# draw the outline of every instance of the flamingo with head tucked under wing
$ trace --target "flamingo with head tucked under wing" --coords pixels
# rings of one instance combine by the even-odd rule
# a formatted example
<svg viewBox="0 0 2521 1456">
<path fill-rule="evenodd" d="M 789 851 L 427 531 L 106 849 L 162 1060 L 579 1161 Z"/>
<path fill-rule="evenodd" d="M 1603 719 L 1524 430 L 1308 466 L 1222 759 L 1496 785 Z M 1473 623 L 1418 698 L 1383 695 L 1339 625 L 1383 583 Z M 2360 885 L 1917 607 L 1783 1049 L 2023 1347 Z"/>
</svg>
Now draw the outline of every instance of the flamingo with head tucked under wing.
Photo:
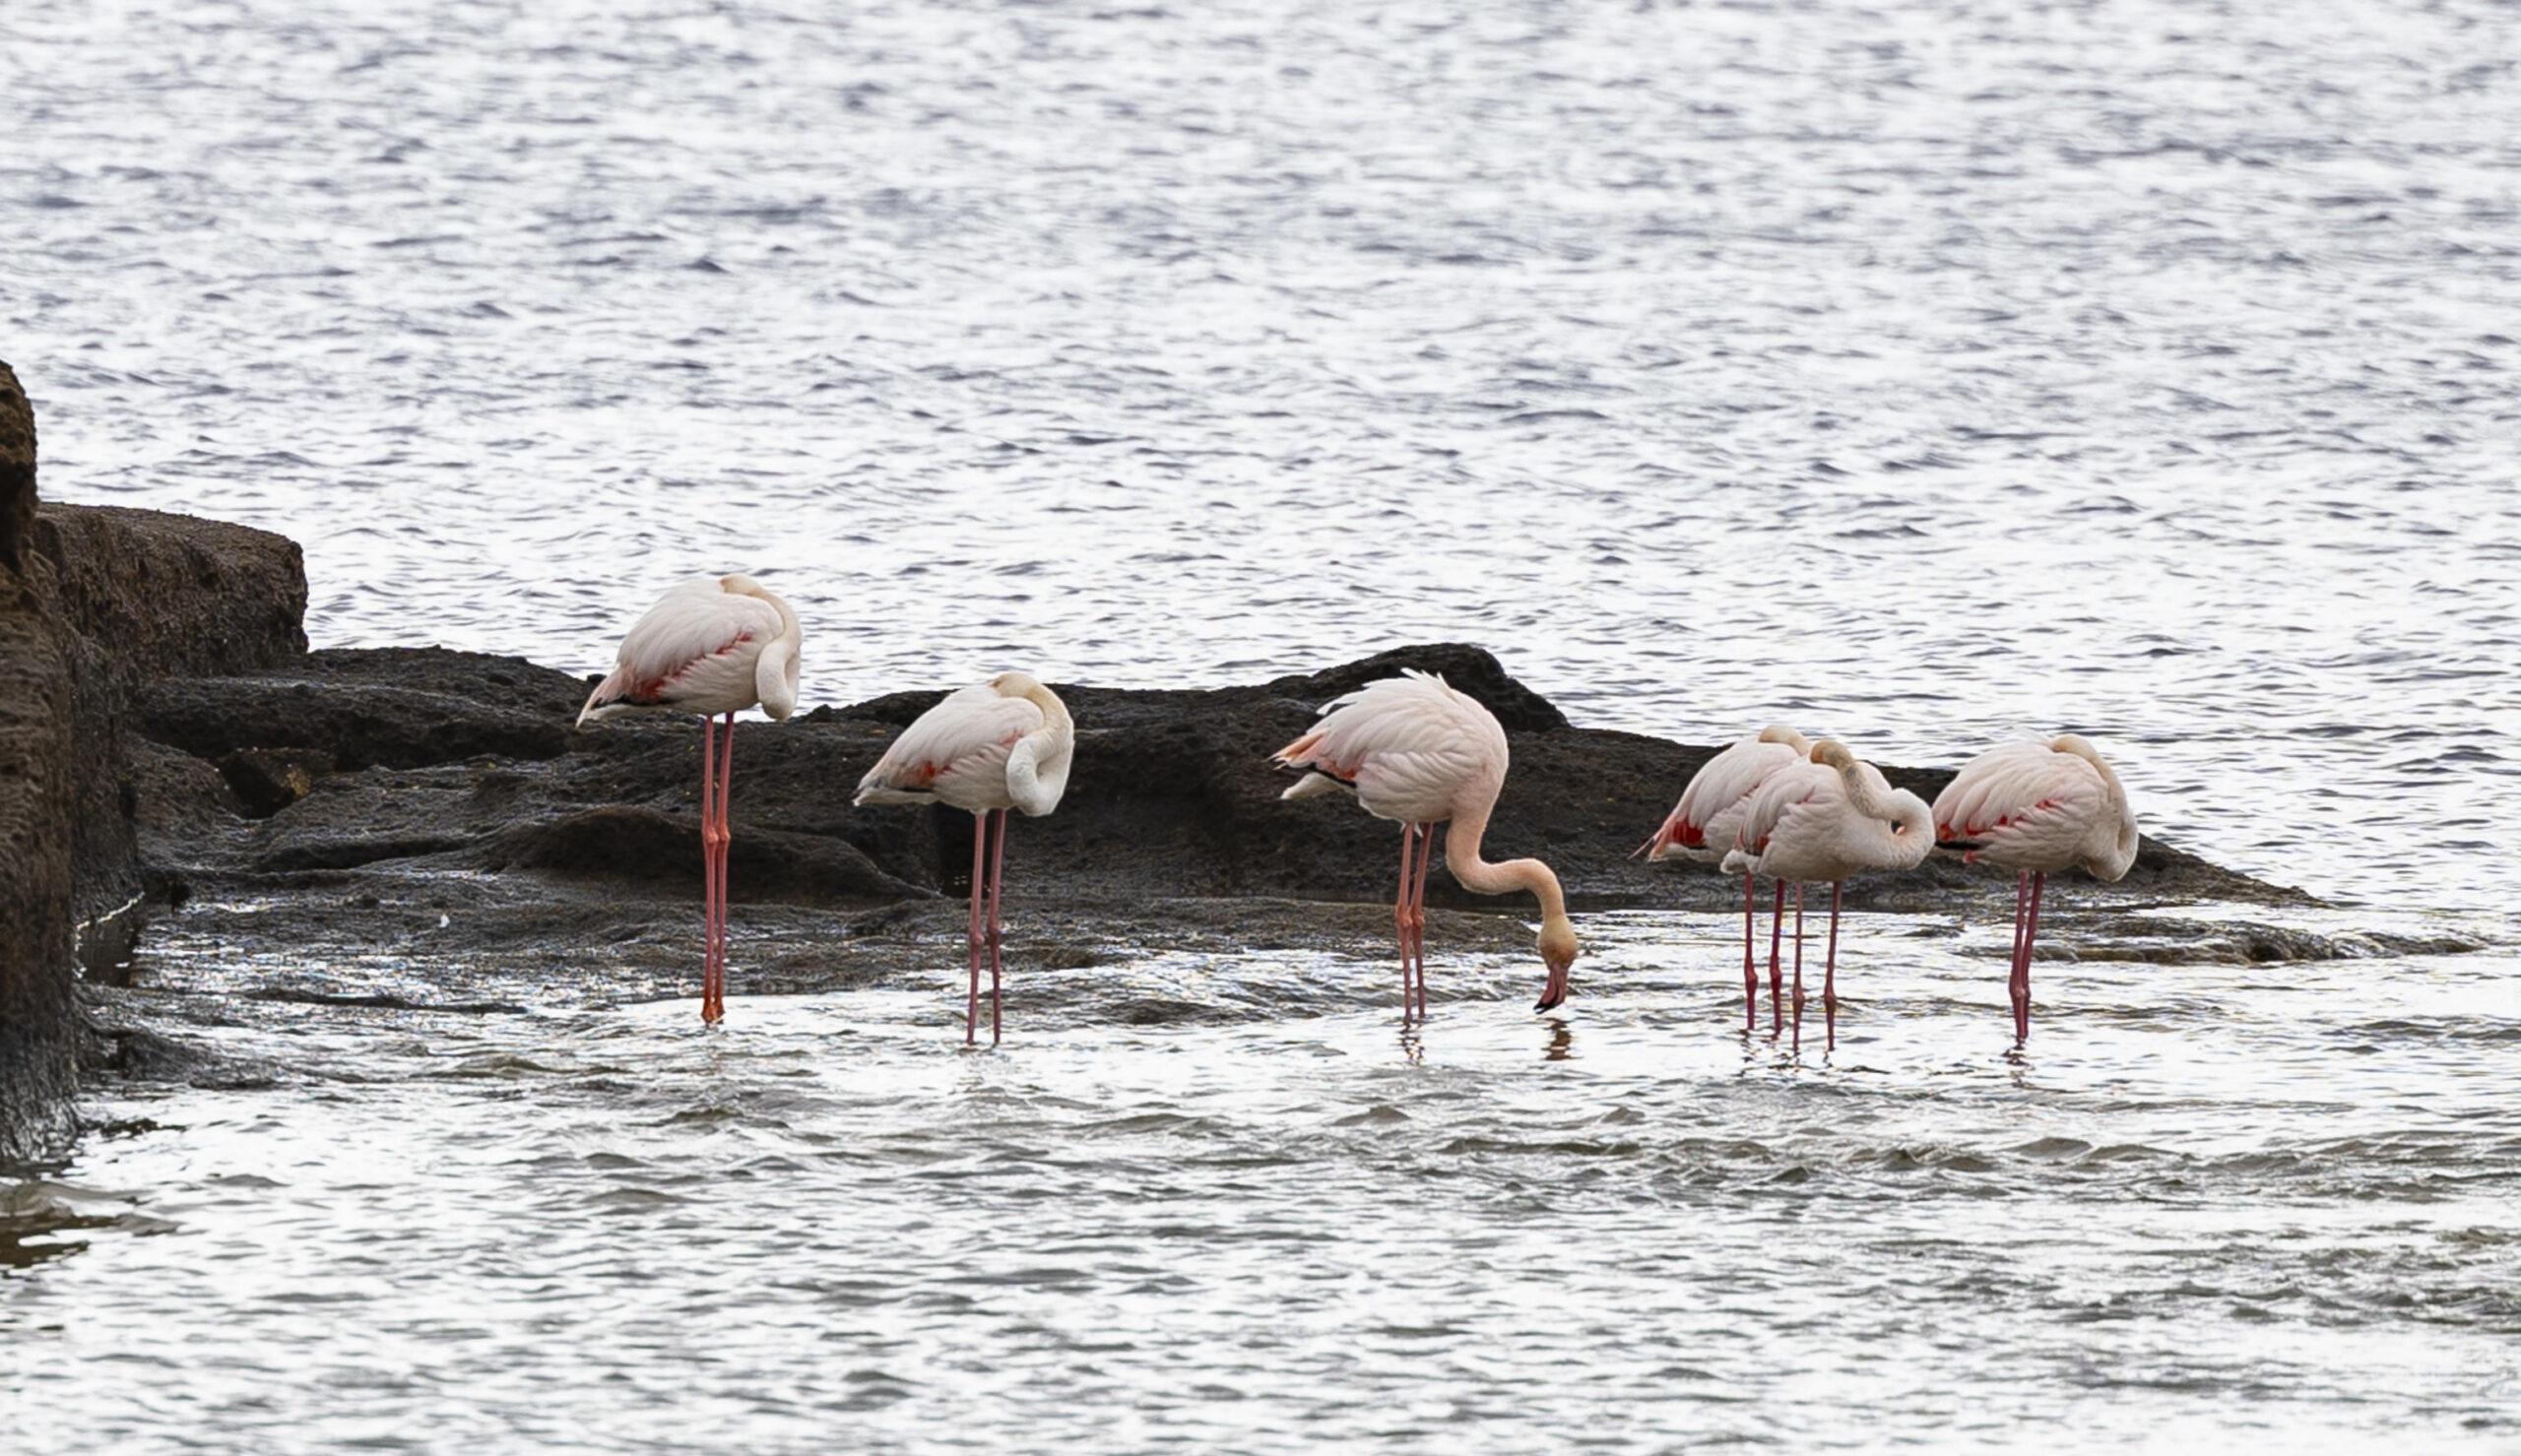
<svg viewBox="0 0 2521 1456">
<path fill-rule="evenodd" d="M 703 1021 L 714 1024 L 724 1016 L 727 880 L 735 714 L 758 704 L 771 719 L 786 720 L 798 697 L 802 629 L 788 603 L 744 575 L 695 579 L 670 591 L 640 618 L 620 644 L 614 670 L 593 689 L 577 721 L 579 725 L 635 709 L 698 713 L 704 722 L 700 832 L 704 854 L 704 936 Z M 723 762 L 716 746 L 716 716 L 727 718 Z"/>
<path fill-rule="evenodd" d="M 2114 882 L 2128 873 L 2138 851 L 2139 831 L 2124 789 L 2093 744 L 2079 735 L 2065 734 L 2046 742 L 2019 742 L 1990 750 L 1966 765 L 1939 795 L 1932 808 L 1937 838 L 1966 849 L 1965 861 L 1985 860 L 2017 871 L 2017 907 L 2009 988 L 2018 1045 L 2027 1042 L 2031 1012 L 2030 970 L 2046 873 L 2079 865 L 2101 880 Z"/>
<path fill-rule="evenodd" d="M 1444 847 L 1449 868 L 1462 886 L 1479 894 L 1531 893 L 1543 912 L 1537 946 L 1548 976 L 1535 1011 L 1551 1010 L 1567 998 L 1569 970 L 1580 951 L 1559 881 L 1548 865 L 1531 857 L 1491 864 L 1480 857 L 1480 844 L 1508 770 L 1508 740 L 1496 718 L 1481 704 L 1433 675 L 1409 669 L 1397 677 L 1375 681 L 1328 704 L 1314 728 L 1275 753 L 1273 762 L 1309 772 L 1280 796 L 1289 800 L 1347 791 L 1371 815 L 1402 824 L 1399 887 L 1394 906 L 1404 976 L 1404 1020 L 1426 1017 L 1423 941 L 1424 896 L 1436 823 L 1448 823 Z"/>
<path fill-rule="evenodd" d="M 965 1043 L 975 1044 L 980 971 L 985 952 L 990 970 L 993 1045 L 1000 1042 L 1002 1002 L 1000 918 L 1007 810 L 1016 809 L 1036 818 L 1053 812 L 1063 796 L 1072 764 L 1073 723 L 1061 698 L 1025 672 L 1009 671 L 948 695 L 907 727 L 861 780 L 854 803 L 943 803 L 975 815 L 971 901 L 967 939 L 969 979 Z"/>
<path fill-rule="evenodd" d="M 1650 863 L 1678 855 L 1715 864 L 1732 849 L 1742 817 L 1754 792 L 1774 772 L 1804 760 L 1813 745 L 1803 734 L 1790 728 L 1774 726 L 1741 739 L 1708 759 L 1688 783 L 1675 808 L 1642 850 Z M 1744 872 L 1744 978 L 1747 1032 L 1755 1026 L 1755 1004 L 1758 981 L 1754 955 L 1755 876 Z M 1782 1030 L 1782 1001 L 1778 950 L 1785 887 L 1781 880 L 1777 883 L 1777 907 L 1774 913 L 1770 974 L 1774 1025 Z"/>
<path fill-rule="evenodd" d="M 1892 790 L 1877 768 L 1856 759 L 1842 743 L 1825 739 L 1813 746 L 1808 759 L 1770 774 L 1741 812 L 1734 847 L 1721 863 L 1725 871 L 1767 874 L 1792 883 L 1796 920 L 1793 998 L 1796 1045 L 1804 999 L 1801 978 L 1803 881 L 1824 879 L 1832 883 L 1831 920 L 1823 995 L 1831 1047 L 1835 1045 L 1835 955 L 1844 878 L 1858 871 L 1914 869 L 1933 849 L 1932 813 L 1915 793 Z"/>
</svg>

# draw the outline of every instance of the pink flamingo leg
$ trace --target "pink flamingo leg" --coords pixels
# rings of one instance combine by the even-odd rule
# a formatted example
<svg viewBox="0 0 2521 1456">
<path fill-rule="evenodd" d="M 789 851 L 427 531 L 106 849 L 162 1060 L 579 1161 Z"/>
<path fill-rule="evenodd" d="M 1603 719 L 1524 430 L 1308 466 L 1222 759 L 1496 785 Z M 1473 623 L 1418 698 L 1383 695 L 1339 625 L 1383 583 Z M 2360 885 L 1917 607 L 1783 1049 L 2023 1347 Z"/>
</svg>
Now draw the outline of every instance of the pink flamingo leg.
<svg viewBox="0 0 2521 1456">
<path fill-rule="evenodd" d="M 2027 924 L 2030 900 L 2030 871 L 2019 871 L 2017 882 L 2017 903 L 2008 972 L 2008 1000 L 2019 1042 L 2021 1033 L 2022 981 L 2025 972 L 2025 951 L 2024 932 Z"/>
<path fill-rule="evenodd" d="M 1413 1007 L 1409 995 L 1409 886 L 1412 882 L 1412 864 L 1417 864 L 1417 824 L 1401 824 L 1401 882 L 1391 895 L 1391 932 L 1401 945 L 1401 1025 L 1409 1025 L 1409 1008 Z"/>
<path fill-rule="evenodd" d="M 967 967 L 969 980 L 967 997 L 966 1045 L 975 1045 L 980 976 L 984 941 L 983 911 L 986 880 L 987 813 L 976 813 L 974 817 L 970 903 L 967 924 Z"/>
<path fill-rule="evenodd" d="M 1804 938 L 1803 918 L 1803 883 L 1799 880 L 1794 883 L 1794 938 L 1792 1001 L 1794 1005 L 1792 1046 L 1799 1052 L 1800 1024 L 1806 999 L 1801 977 L 1801 962 Z"/>
<path fill-rule="evenodd" d="M 1831 919 L 1825 973 L 1823 999 L 1828 1031 L 1827 1049 L 1835 1050 L 1835 1021 L 1838 1002 L 1835 992 L 1835 956 L 1844 880 L 1836 880 L 1832 886 Z"/>
<path fill-rule="evenodd" d="M 2044 871 L 2032 874 L 2031 900 L 2024 937 L 2021 969 L 2018 980 L 2019 991 L 2017 1002 L 2017 1045 L 2026 1045 L 2030 1029 L 2032 1005 L 2031 971 L 2044 884 Z"/>
<path fill-rule="evenodd" d="M 1783 1029 L 1783 986 L 1779 956 L 1786 893 L 1785 882 L 1781 879 L 1776 882 L 1772 921 L 1772 941 L 1769 978 L 1773 1016 L 1773 1034 Z"/>
<path fill-rule="evenodd" d="M 1756 1030 L 1756 997 L 1758 982 L 1754 951 L 1755 919 L 1755 892 L 1754 875 L 1746 870 L 1744 877 L 1744 970 L 1746 1020 L 1746 1035 Z"/>
<path fill-rule="evenodd" d="M 1002 899 L 1003 863 L 1008 810 L 1000 809 L 991 814 L 994 825 L 987 926 L 992 997 L 993 1046 L 999 1045 L 1002 1039 L 1002 990 L 1001 961 L 1002 934 L 1001 919 L 1001 904 Z"/>
<path fill-rule="evenodd" d="M 704 736 L 700 800 L 700 835 L 703 852 L 704 899 L 704 960 L 701 1015 L 704 1023 L 712 1022 L 712 993 L 715 981 L 717 954 L 717 906 L 715 788 L 716 784 L 716 721 L 714 716 L 703 716 Z"/>
<path fill-rule="evenodd" d="M 1434 823 L 1420 825 L 1420 849 L 1417 869 L 1411 897 L 1410 933 L 1411 956 L 1414 962 L 1416 986 L 1415 997 L 1419 1019 L 1423 1022 L 1427 1016 L 1424 944 L 1426 889 L 1434 854 Z"/>
<path fill-rule="evenodd" d="M 716 979 L 713 1021 L 724 1017 L 729 940 L 729 868 L 732 841 L 731 810 L 736 714 L 728 713 L 723 739 L 724 758 L 716 798 L 718 825 L 715 878 L 716 927 Z"/>
</svg>

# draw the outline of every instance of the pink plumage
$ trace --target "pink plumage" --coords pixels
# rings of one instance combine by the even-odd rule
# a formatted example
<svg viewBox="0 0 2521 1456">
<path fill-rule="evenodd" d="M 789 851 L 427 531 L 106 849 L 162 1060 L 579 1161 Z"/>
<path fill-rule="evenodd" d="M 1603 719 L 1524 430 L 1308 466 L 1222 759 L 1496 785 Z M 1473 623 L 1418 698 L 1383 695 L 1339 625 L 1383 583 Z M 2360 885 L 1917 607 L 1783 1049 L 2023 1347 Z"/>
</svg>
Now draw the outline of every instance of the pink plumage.
<svg viewBox="0 0 2521 1456">
<path fill-rule="evenodd" d="M 1689 781 L 1677 804 L 1645 848 L 1648 859 L 1658 862 L 1679 854 L 1713 862 L 1731 849 L 1742 811 L 1751 796 L 1769 775 L 1804 759 L 1812 744 L 1793 728 L 1774 726 L 1739 740 L 1708 759 Z"/>
<path fill-rule="evenodd" d="M 1401 676 L 1371 683 L 1332 702 L 1312 730 L 1280 750 L 1275 760 L 1292 767 L 1313 769 L 1353 792 L 1368 812 L 1390 821 L 1432 823 L 1455 818 L 1460 807 L 1475 801 L 1491 805 L 1506 777 L 1510 754 L 1504 730 L 1484 706 L 1433 675 L 1408 670 Z M 1332 788 L 1310 777 L 1287 791 L 1286 797 L 1301 799 Z"/>
<path fill-rule="evenodd" d="M 1964 767 L 1937 797 L 1933 810 L 1939 840 L 1975 843 L 1968 855 L 2009 868 L 2041 872 L 2080 866 L 2101 879 L 2113 881 L 2125 876 L 2138 847 L 2136 823 L 2124 791 L 2107 765 L 2088 741 L 2071 733 L 2047 742 L 2018 742 L 1987 751 Z"/>
<path fill-rule="evenodd" d="M 1863 870 L 1914 868 L 1932 849 L 1931 816 L 1923 800 L 1906 791 L 1894 791 L 1876 767 L 1849 756 L 1843 747 L 1826 740 L 1813 749 L 1813 757 L 1771 774 L 1740 808 L 1734 842 L 1724 860 L 1725 869 L 1771 875 L 1785 880 L 1840 880 Z"/>
<path fill-rule="evenodd" d="M 1058 699 L 1025 675 L 1010 673 L 949 694 L 906 728 L 859 783 L 856 803 L 940 802 L 972 813 L 1016 808 L 1035 816 L 1049 812 L 1058 797 L 1028 803 L 1017 798 L 1015 781 L 1022 777 L 1022 765 L 1010 762 L 1028 737 L 1043 730 L 1056 713 L 1063 727 L 1067 721 Z M 1064 785 L 1067 737 L 1060 748 Z"/>
<path fill-rule="evenodd" d="M 757 704 L 774 720 L 790 717 L 798 698 L 802 628 L 786 602 L 746 576 L 697 578 L 671 589 L 634 624 L 617 649 L 615 668 L 592 690 L 577 720 L 578 726 L 639 709 L 696 714 L 704 723 L 700 810 L 704 875 L 704 967 L 701 1009 L 704 1022 L 715 1023 L 724 1015 L 728 846 L 733 838 L 727 810 L 732 789 L 735 714 Z M 722 757 L 717 738 L 717 717 L 725 716 L 725 749 Z"/>
<path fill-rule="evenodd" d="M 2123 788 L 2095 746 L 2079 735 L 2065 734 L 2046 742 L 2017 742 L 1988 751 L 1965 766 L 1938 796 L 1932 812 L 1939 839 L 1966 845 L 1968 861 L 1983 860 L 2017 871 L 2017 902 L 2008 988 L 2018 1045 L 2027 1042 L 2031 1017 L 2030 974 L 2047 873 L 2080 866 L 2100 879 L 2116 882 L 2132 867 L 2139 846 L 2139 830 Z"/>
<path fill-rule="evenodd" d="M 1536 1010 L 1554 1009 L 1567 995 L 1568 970 L 1580 951 L 1558 879 L 1545 863 L 1529 858 L 1491 863 L 1481 857 L 1480 843 L 1506 778 L 1510 752 L 1504 728 L 1484 706 L 1431 674 L 1410 670 L 1367 685 L 1330 703 L 1313 728 L 1273 755 L 1275 763 L 1309 772 L 1280 796 L 1290 800 L 1350 791 L 1368 812 L 1402 825 L 1399 886 L 1394 908 L 1404 976 L 1404 1020 L 1424 1014 L 1423 897 L 1437 822 L 1448 823 L 1444 846 L 1450 872 L 1466 888 L 1480 894 L 1532 893 L 1543 911 L 1538 949 L 1549 974 Z"/>
<path fill-rule="evenodd" d="M 1798 1043 L 1803 996 L 1800 978 L 1802 882 L 1827 880 L 1832 886 L 1830 939 L 1824 974 L 1823 1002 L 1835 1045 L 1835 958 L 1844 878 L 1865 870 L 1903 870 L 1916 867 L 1933 849 L 1932 818 L 1926 803 L 1912 792 L 1893 790 L 1878 769 L 1855 758 L 1842 743 L 1826 739 L 1814 745 L 1807 760 L 1773 771 L 1743 804 L 1723 868 L 1746 876 L 1746 931 L 1749 918 L 1749 876 L 1763 873 L 1778 880 L 1781 900 L 1785 884 L 1794 885 L 1796 927 L 1794 1007 Z M 1754 981 L 1746 948 L 1746 1002 Z M 1777 972 L 1773 951 L 1771 987 L 1776 991 Z"/>
<path fill-rule="evenodd" d="M 770 718 L 785 719 L 797 701 L 801 627 L 785 603 L 747 577 L 698 578 L 670 589 L 634 625 L 619 644 L 614 670 L 593 689 L 577 721 L 581 724 L 634 708 L 663 708 L 705 715 L 738 712 L 759 704 Z"/>
<path fill-rule="evenodd" d="M 942 804 L 975 814 L 967 946 L 966 1043 L 975 1045 L 982 965 L 990 969 L 993 1045 L 1002 1034 L 1002 927 L 1001 918 L 1007 813 L 1015 809 L 1035 818 L 1052 812 L 1063 797 L 1072 763 L 1075 728 L 1063 700 L 1028 673 L 1009 671 L 947 695 L 908 726 L 861 779 L 854 803 Z"/>
</svg>

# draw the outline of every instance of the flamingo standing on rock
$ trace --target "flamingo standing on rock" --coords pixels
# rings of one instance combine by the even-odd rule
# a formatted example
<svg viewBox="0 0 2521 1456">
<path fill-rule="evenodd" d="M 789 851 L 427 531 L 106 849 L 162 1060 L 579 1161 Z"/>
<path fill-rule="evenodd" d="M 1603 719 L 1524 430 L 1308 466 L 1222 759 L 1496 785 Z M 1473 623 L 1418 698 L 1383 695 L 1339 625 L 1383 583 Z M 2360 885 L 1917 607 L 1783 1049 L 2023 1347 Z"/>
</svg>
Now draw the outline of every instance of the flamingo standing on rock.
<svg viewBox="0 0 2521 1456">
<path fill-rule="evenodd" d="M 699 713 L 703 722 L 701 831 L 704 864 L 704 936 L 703 1022 L 714 1024 L 724 1016 L 727 882 L 735 714 L 757 705 L 774 721 L 790 717 L 798 698 L 802 629 L 788 603 L 745 575 L 696 579 L 672 589 L 638 620 L 620 644 L 614 670 L 592 689 L 577 724 L 641 709 Z M 724 759 L 720 759 L 716 739 L 716 716 L 726 717 Z"/>
<path fill-rule="evenodd" d="M 1679 855 L 1711 863 L 1719 862 L 1733 847 L 1743 814 L 1758 787 L 1778 770 L 1806 760 L 1813 743 L 1792 728 L 1771 726 L 1730 745 L 1706 761 L 1686 786 L 1677 805 L 1642 850 L 1650 863 Z M 1755 876 L 1744 872 L 1744 979 L 1747 1033 L 1755 1027 L 1757 977 L 1754 953 Z M 1770 977 L 1775 1026 L 1783 1028 L 1778 944 L 1785 891 L 1781 880 L 1776 886 Z"/>
<path fill-rule="evenodd" d="M 1073 723 L 1061 698 L 1031 676 L 1011 670 L 950 694 L 910 724 L 860 781 L 854 803 L 943 803 L 975 815 L 971 901 L 967 940 L 969 975 L 965 1044 L 975 1045 L 980 973 L 985 951 L 990 972 L 993 1045 L 1002 1038 L 1001 904 L 1007 810 L 1016 808 L 1034 818 L 1050 814 L 1059 804 L 1069 777 L 1073 746 Z"/>
<path fill-rule="evenodd" d="M 1987 751 L 1964 767 L 1938 796 L 1932 809 L 1937 838 L 1965 849 L 1965 863 L 1982 859 L 2017 871 L 2017 903 L 2009 990 L 2018 1045 L 2027 1043 L 2031 1012 L 2030 970 L 2046 873 L 2079 865 L 2099 879 L 2114 883 L 2128 872 L 2138 852 L 2139 830 L 2122 785 L 2092 743 L 2079 735 L 2065 734 L 2046 742 L 2023 741 Z"/>
<path fill-rule="evenodd" d="M 1423 940 L 1425 884 L 1433 856 L 1435 824 L 1448 823 L 1444 845 L 1449 870 L 1463 887 L 1480 894 L 1530 893 L 1538 899 L 1543 918 L 1536 944 L 1548 976 L 1535 1011 L 1548 1011 L 1566 1000 L 1569 971 L 1580 950 L 1557 876 L 1534 857 L 1492 863 L 1481 858 L 1480 844 L 1508 771 L 1508 740 L 1496 718 L 1481 704 L 1431 674 L 1405 669 L 1402 676 L 1375 681 L 1330 703 L 1311 729 L 1272 755 L 1274 763 L 1309 772 L 1280 796 L 1291 801 L 1338 791 L 1352 792 L 1368 813 L 1402 825 L 1399 883 L 1394 906 L 1404 977 L 1404 1021 L 1426 1018 Z"/>
<path fill-rule="evenodd" d="M 1933 819 L 1927 804 L 1912 792 L 1892 790 L 1876 768 L 1855 758 L 1843 744 L 1826 738 L 1813 746 L 1808 759 L 1773 772 L 1741 811 L 1734 847 L 1721 863 L 1726 872 L 1760 873 L 1794 882 L 1795 933 L 1793 1003 L 1797 1046 L 1804 996 L 1801 978 L 1803 881 L 1828 880 L 1832 885 L 1831 921 L 1823 995 L 1830 1046 L 1835 1047 L 1835 955 L 1844 877 L 1863 870 L 1915 868 L 1933 848 Z"/>
</svg>

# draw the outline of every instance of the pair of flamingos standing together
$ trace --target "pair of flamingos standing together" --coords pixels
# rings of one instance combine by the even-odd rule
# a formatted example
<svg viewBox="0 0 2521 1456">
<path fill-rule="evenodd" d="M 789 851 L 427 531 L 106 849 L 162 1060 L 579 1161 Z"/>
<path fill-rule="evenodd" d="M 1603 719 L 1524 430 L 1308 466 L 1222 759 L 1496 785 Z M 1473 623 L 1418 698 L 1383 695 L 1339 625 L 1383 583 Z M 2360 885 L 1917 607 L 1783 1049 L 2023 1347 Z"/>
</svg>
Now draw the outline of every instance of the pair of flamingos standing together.
<svg viewBox="0 0 2521 1456">
<path fill-rule="evenodd" d="M 1996 748 L 1966 766 L 1930 807 L 1836 743 L 1774 728 L 1732 745 L 1706 762 L 1646 849 L 1655 860 L 1683 854 L 1743 874 L 1746 1022 L 1755 1025 L 1755 875 L 1778 880 L 1770 958 L 1773 1014 L 1782 1019 L 1777 946 L 1788 881 L 1793 881 L 1797 920 L 1795 1007 L 1800 1018 L 1801 882 L 1832 882 L 1832 918 L 1823 998 L 1834 1032 L 1837 924 L 1844 877 L 1859 870 L 1914 868 L 1941 839 L 2019 874 L 2010 993 L 2018 1042 L 2029 1036 L 2029 970 L 2045 873 L 2079 865 L 2104 880 L 2122 877 L 2134 859 L 2138 833 L 2122 788 L 2091 743 L 2074 735 Z M 1537 947 L 1548 976 L 1536 1011 L 1561 1004 L 1579 946 L 1556 874 L 1538 858 L 1486 862 L 1479 847 L 1508 769 L 1508 740 L 1493 714 L 1438 677 L 1411 671 L 1369 684 L 1330 703 L 1313 728 L 1273 756 L 1304 776 L 1281 796 L 1293 800 L 1341 791 L 1403 830 L 1395 910 L 1404 978 L 1404 1017 L 1425 1017 L 1424 894 L 1440 823 L 1449 869 L 1462 886 L 1480 894 L 1531 893 L 1543 913 Z M 748 577 L 699 578 L 670 591 L 623 638 L 614 670 L 592 690 L 578 723 L 639 708 L 699 714 L 703 719 L 704 1021 L 724 1016 L 727 882 L 735 714 L 755 706 L 782 720 L 796 707 L 802 627 L 790 606 Z M 976 1040 L 982 964 L 991 972 L 993 1043 L 1001 1036 L 1000 908 L 1007 812 L 1048 815 L 1063 797 L 1072 757 L 1074 725 L 1059 697 L 1026 673 L 1008 672 L 950 694 L 909 726 L 859 783 L 855 803 L 943 803 L 977 816 L 968 938 L 967 1044 Z"/>
</svg>

